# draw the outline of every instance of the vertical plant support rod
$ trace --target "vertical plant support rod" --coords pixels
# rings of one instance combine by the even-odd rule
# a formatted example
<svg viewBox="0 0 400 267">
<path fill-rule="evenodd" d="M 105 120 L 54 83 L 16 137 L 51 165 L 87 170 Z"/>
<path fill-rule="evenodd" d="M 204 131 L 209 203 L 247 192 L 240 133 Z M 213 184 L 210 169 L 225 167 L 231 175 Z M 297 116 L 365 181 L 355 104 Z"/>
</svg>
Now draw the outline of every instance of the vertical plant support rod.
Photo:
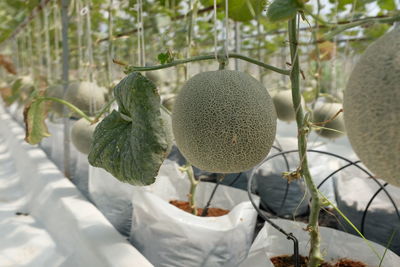
<svg viewBox="0 0 400 267">
<path fill-rule="evenodd" d="M 108 84 L 111 84 L 112 80 L 112 69 L 113 49 L 113 21 L 112 14 L 113 0 L 110 0 L 108 10 L 108 35 L 109 39 L 108 46 L 107 58 L 108 76 Z"/>
<path fill-rule="evenodd" d="M 53 80 L 51 64 L 50 45 L 49 26 L 48 17 L 50 14 L 49 10 L 47 7 L 43 6 L 43 16 L 45 36 L 45 46 L 46 66 L 46 71 L 47 81 L 50 82 Z M 44 3 L 42 0 L 42 5 L 44 5 Z"/>
<path fill-rule="evenodd" d="M 319 198 L 318 191 L 313 181 L 309 170 L 306 151 L 307 151 L 307 134 L 304 115 L 301 103 L 301 96 L 299 83 L 300 73 L 297 36 L 298 30 L 297 21 L 298 17 L 296 16 L 292 19 L 288 21 L 288 26 L 290 50 L 292 69 L 290 74 L 290 78 L 292 87 L 292 97 L 294 108 L 296 111 L 296 120 L 298 131 L 298 146 L 300 162 L 301 166 L 300 167 L 301 176 L 304 177 L 307 186 L 312 198 L 311 201 L 311 210 L 307 229 L 310 235 L 310 240 L 309 267 L 316 267 L 322 262 L 322 255 L 320 251 L 320 236 L 319 232 L 318 219 L 321 207 Z"/>
<path fill-rule="evenodd" d="M 69 55 L 68 32 L 68 27 L 69 23 L 68 14 L 69 0 L 62 0 L 61 3 L 62 36 L 62 72 L 63 90 L 65 95 L 68 88 L 69 76 Z M 63 109 L 64 120 L 63 118 L 64 126 L 64 174 L 67 178 L 71 179 L 70 166 L 70 140 L 69 135 L 70 129 L 68 111 L 64 106 Z"/>
<path fill-rule="evenodd" d="M 240 54 L 241 50 L 241 45 L 240 26 L 240 22 L 236 22 L 236 20 L 234 24 L 235 30 L 235 53 L 236 53 Z M 235 58 L 235 70 L 238 71 L 240 70 L 240 63 L 239 59 Z"/>
</svg>

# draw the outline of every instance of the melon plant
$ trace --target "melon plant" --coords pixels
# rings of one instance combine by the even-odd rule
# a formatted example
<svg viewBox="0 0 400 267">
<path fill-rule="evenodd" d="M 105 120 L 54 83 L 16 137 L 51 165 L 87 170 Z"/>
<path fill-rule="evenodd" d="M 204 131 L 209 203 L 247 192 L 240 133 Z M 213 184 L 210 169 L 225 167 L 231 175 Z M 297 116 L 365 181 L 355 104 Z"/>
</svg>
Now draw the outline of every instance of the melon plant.
<svg viewBox="0 0 400 267">
<path fill-rule="evenodd" d="M 255 19 L 262 11 L 264 7 L 264 1 L 258 0 L 229 0 L 228 7 L 228 15 L 232 20 L 242 22 L 246 22 L 250 20 Z M 209 7 L 214 5 L 214 0 L 201 0 L 201 3 L 205 6 Z M 224 0 L 217 0 L 217 5 L 220 5 L 222 9 L 225 9 L 225 5 L 226 1 Z"/>
<path fill-rule="evenodd" d="M 87 120 L 83 118 L 82 118 L 74 122 L 74 123 L 71 129 L 71 140 L 73 144 L 77 150 L 84 154 L 89 154 L 90 150 L 91 143 L 93 139 L 93 134 L 95 129 L 97 125 L 97 123 L 93 124 Z"/>
<path fill-rule="evenodd" d="M 277 115 L 278 119 L 279 119 L 286 122 L 290 122 L 295 120 L 296 118 L 296 113 L 293 106 L 292 95 L 292 91 L 290 90 L 283 90 L 278 92 L 272 97 L 274 105 Z M 302 106 L 306 105 L 305 104 L 303 97 L 302 100 Z"/>
<path fill-rule="evenodd" d="M 104 89 L 96 84 L 91 82 L 85 82 L 87 81 L 79 82 L 76 81 L 69 84 L 68 89 L 65 95 L 64 99 L 77 107 L 87 114 L 91 115 L 95 115 L 95 113 L 99 111 L 105 104 Z"/>
<path fill-rule="evenodd" d="M 176 143 L 178 147 L 189 163 L 205 171 L 221 173 L 234 173 L 250 169 L 262 161 L 268 153 L 273 143 L 276 132 L 276 114 L 272 100 L 264 86 L 254 78 L 243 72 L 228 70 L 219 70 L 200 73 L 188 80 L 184 85 L 176 99 L 172 117 L 172 128 Z"/>
<path fill-rule="evenodd" d="M 228 15 L 232 20 L 241 22 L 245 22 L 253 19 L 257 17 L 262 11 L 264 7 L 264 1 L 260 0 L 230 0 L 228 4 Z M 225 0 L 222 0 L 222 4 L 225 5 Z"/>
<path fill-rule="evenodd" d="M 349 140 L 354 150 L 360 159 L 376 176 L 396 186 L 400 186 L 400 65 L 400 28 L 399 26 L 370 45 L 355 66 L 348 81 L 347 87 L 344 93 L 344 118 Z"/>
<path fill-rule="evenodd" d="M 329 121 L 322 125 L 318 125 L 328 129 L 319 129 L 315 132 L 322 137 L 333 139 L 340 137 L 344 135 L 345 127 L 343 116 L 343 113 L 340 113 L 337 117 L 332 120 L 331 119 L 342 109 L 342 105 L 339 103 L 324 103 L 313 111 L 313 123 L 321 123 L 325 121 Z"/>
</svg>

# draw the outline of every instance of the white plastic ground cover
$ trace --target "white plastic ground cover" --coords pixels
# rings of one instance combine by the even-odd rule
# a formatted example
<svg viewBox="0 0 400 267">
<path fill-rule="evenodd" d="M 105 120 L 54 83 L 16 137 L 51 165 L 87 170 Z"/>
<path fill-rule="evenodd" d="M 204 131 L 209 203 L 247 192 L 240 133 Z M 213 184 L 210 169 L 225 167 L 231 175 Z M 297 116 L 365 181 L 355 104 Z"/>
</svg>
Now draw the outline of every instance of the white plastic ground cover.
<svg viewBox="0 0 400 267">
<path fill-rule="evenodd" d="M 326 261 L 334 261 L 342 258 L 346 258 L 363 262 L 370 267 L 375 267 L 379 266 L 380 261 L 378 257 L 364 240 L 356 236 L 337 230 L 325 227 L 320 227 L 321 237 L 321 250 Z M 241 267 L 274 267 L 269 258 L 275 256 L 293 254 L 293 242 L 287 239 L 284 235 L 267 223 L 266 223 L 257 236 L 252 246 L 246 261 L 242 263 Z M 309 237 L 308 232 L 304 230 L 307 224 L 280 219 L 273 219 L 272 221 L 289 233 L 293 233 L 295 237 L 299 240 L 299 246 L 300 254 L 304 256 L 308 256 L 309 246 Z M 388 249 L 381 266 L 384 267 L 396 267 L 400 266 L 400 257 Z M 384 247 L 369 240 L 371 246 L 373 246 L 378 255 L 382 256 L 385 251 Z"/>
<path fill-rule="evenodd" d="M 189 192 L 189 179 L 179 171 L 176 162 L 167 159 L 161 168 L 155 184 L 143 188 L 135 187 L 132 196 L 133 211 L 132 222 L 132 227 L 130 239 L 132 243 L 146 258 L 156 266 L 192 267 L 197 266 L 215 267 L 220 266 L 238 266 L 246 257 L 253 238 L 257 214 L 248 199 L 246 191 L 222 185 L 219 186 L 211 203 L 211 207 L 216 207 L 230 210 L 229 214 L 218 217 L 198 217 L 184 211 L 168 203 L 172 200 L 186 200 Z M 198 186 L 196 194 L 196 204 L 199 208 L 205 206 L 215 185 L 214 183 L 201 182 Z M 259 202 L 258 196 L 254 201 Z"/>
<path fill-rule="evenodd" d="M 263 203 L 280 216 L 290 216 L 294 214 L 299 215 L 306 213 L 308 210 L 308 204 L 309 196 L 305 197 L 306 186 L 302 180 L 297 180 L 290 182 L 285 202 L 282 202 L 285 198 L 287 184 L 287 180 L 281 177 L 283 172 L 291 171 L 295 171 L 299 163 L 297 152 L 285 154 L 286 159 L 290 165 L 288 170 L 283 156 L 278 156 L 260 165 L 253 170 L 251 175 L 254 175 L 253 182 L 253 186 L 260 197 Z M 340 167 L 339 162 L 336 158 L 317 153 L 308 152 L 308 161 L 311 174 L 316 185 L 322 182 L 327 176 Z M 277 136 L 277 140 L 283 151 L 292 150 L 297 148 L 297 138 L 291 137 L 285 137 Z M 332 177 L 321 186 L 320 191 L 335 204 L 335 196 Z M 316 148 L 325 152 L 328 148 L 324 145 L 320 145 Z M 276 154 L 280 151 L 272 149 L 269 156 Z"/>
<path fill-rule="evenodd" d="M 119 180 L 103 169 L 89 166 L 89 191 L 90 197 L 97 207 L 118 231 L 125 236 L 129 236 L 131 226 L 132 210 L 132 204 L 131 202 L 134 186 L 129 184 L 120 182 Z"/>
<path fill-rule="evenodd" d="M 361 229 L 361 224 L 363 215 L 368 203 L 379 188 L 378 184 L 370 178 L 365 173 L 354 167 L 349 167 L 341 172 L 335 182 L 335 186 L 337 193 L 337 201 L 339 209 L 353 222 L 358 229 Z M 388 244 L 388 242 L 393 235 L 390 248 L 395 252 L 400 255 L 400 220 L 397 214 L 394 206 L 384 191 L 381 191 L 372 202 L 365 217 L 364 232 L 365 236 L 369 239 L 384 245 Z M 390 185 L 385 187 L 387 191 L 391 196 L 398 208 L 400 209 L 400 188 Z M 344 224 L 349 232 L 356 234 L 351 228 Z M 379 180 L 383 185 L 385 181 Z"/>
<path fill-rule="evenodd" d="M 147 266 L 152 266 L 124 237 L 119 234 L 99 211 L 80 194 L 71 182 L 65 178 L 53 163 L 49 160 L 41 149 L 36 146 L 31 146 L 24 142 L 24 129 L 9 117 L 0 104 L 0 235 L 0 266 L 59 267 L 83 267 L 94 266 L 98 267 Z"/>
<path fill-rule="evenodd" d="M 56 118 L 52 120 L 46 120 L 46 124 L 48 128 L 50 135 L 49 137 L 43 139 L 40 145 L 42 149 L 46 152 L 47 156 L 53 161 L 60 170 L 64 170 L 64 129 L 63 122 L 62 118 Z M 89 165 L 87 155 L 80 153 L 70 142 L 70 169 L 71 177 L 72 181 L 84 196 L 90 199 L 88 188 L 88 179 Z M 75 120 L 71 120 L 70 122 L 71 126 Z"/>
</svg>

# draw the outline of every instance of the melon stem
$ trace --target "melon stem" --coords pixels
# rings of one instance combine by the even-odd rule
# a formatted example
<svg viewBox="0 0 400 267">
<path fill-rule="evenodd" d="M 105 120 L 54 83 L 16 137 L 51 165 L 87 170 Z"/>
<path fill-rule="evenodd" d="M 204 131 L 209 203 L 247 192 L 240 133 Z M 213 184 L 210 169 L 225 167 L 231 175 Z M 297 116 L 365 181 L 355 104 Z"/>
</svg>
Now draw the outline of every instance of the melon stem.
<svg viewBox="0 0 400 267">
<path fill-rule="evenodd" d="M 312 179 L 309 169 L 306 151 L 307 151 L 307 134 L 309 131 L 304 130 L 308 127 L 301 104 L 300 81 L 299 83 L 300 74 L 297 33 L 298 35 L 297 15 L 293 19 L 289 20 L 288 25 L 291 60 L 292 69 L 290 75 L 292 90 L 292 97 L 294 108 L 296 111 L 296 120 L 298 131 L 298 146 L 300 162 L 299 168 L 302 176 L 304 179 L 311 196 L 311 203 L 309 220 L 307 228 L 310 235 L 310 246 L 308 267 L 317 267 L 323 261 L 320 249 L 320 237 L 318 219 L 321 207 L 318 191 Z"/>
<path fill-rule="evenodd" d="M 190 188 L 188 196 L 188 200 L 190 208 L 191 208 L 192 214 L 197 216 L 199 214 L 198 213 L 195 202 L 196 193 L 196 189 L 199 182 L 195 179 L 194 172 L 191 164 L 187 163 L 182 169 L 187 173 L 190 183 Z"/>
</svg>

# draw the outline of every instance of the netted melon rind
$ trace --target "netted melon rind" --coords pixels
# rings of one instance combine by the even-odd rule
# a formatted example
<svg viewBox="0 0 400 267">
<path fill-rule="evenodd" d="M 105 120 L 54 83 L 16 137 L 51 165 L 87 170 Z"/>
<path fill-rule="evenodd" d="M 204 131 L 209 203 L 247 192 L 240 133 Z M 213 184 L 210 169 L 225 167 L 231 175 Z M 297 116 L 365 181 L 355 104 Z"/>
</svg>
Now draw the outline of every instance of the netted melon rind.
<svg viewBox="0 0 400 267">
<path fill-rule="evenodd" d="M 84 112 L 92 116 L 102 108 L 105 104 L 104 89 L 100 87 L 94 83 L 84 81 L 82 82 L 71 82 L 68 87 L 68 89 L 65 95 L 65 100 L 66 100 L 76 106 Z"/>
<path fill-rule="evenodd" d="M 77 150 L 84 154 L 89 154 L 91 143 L 93 139 L 93 134 L 97 125 L 97 123 L 95 124 L 91 124 L 90 122 L 83 118 L 82 118 L 74 122 L 74 123 L 71 129 L 71 140 L 73 144 Z"/>
<path fill-rule="evenodd" d="M 316 133 L 322 137 L 333 139 L 338 138 L 344 135 L 345 130 L 345 126 L 343 117 L 343 113 L 340 113 L 335 119 L 331 120 L 343 106 L 339 103 L 325 103 L 314 110 L 313 115 L 313 122 L 318 123 L 328 121 L 325 125 L 317 125 L 328 129 L 322 129 L 316 130 Z M 336 131 L 328 130 L 330 129 L 338 130 Z"/>
<path fill-rule="evenodd" d="M 173 132 L 178 147 L 187 160 L 196 167 L 209 172 L 226 173 L 233 173 L 248 170 L 262 161 L 268 153 L 274 140 L 276 132 L 276 115 L 272 100 L 264 86 L 258 81 L 246 73 L 227 70 L 204 72 L 196 75 L 185 84 L 176 99 L 172 119 Z"/>
<path fill-rule="evenodd" d="M 272 97 L 273 101 L 276 111 L 278 119 L 286 122 L 290 122 L 295 120 L 296 118 L 296 114 L 294 110 L 292 98 L 292 91 L 290 90 L 283 90 L 278 92 Z M 305 106 L 305 103 L 303 97 L 301 100 L 302 106 Z"/>
<path fill-rule="evenodd" d="M 386 34 L 369 46 L 358 62 L 353 70 L 348 82 L 344 95 L 344 115 L 345 123 L 351 145 L 360 159 L 373 173 L 378 178 L 380 178 L 396 186 L 400 186 L 400 65 L 400 27 L 398 27 Z"/>
</svg>

